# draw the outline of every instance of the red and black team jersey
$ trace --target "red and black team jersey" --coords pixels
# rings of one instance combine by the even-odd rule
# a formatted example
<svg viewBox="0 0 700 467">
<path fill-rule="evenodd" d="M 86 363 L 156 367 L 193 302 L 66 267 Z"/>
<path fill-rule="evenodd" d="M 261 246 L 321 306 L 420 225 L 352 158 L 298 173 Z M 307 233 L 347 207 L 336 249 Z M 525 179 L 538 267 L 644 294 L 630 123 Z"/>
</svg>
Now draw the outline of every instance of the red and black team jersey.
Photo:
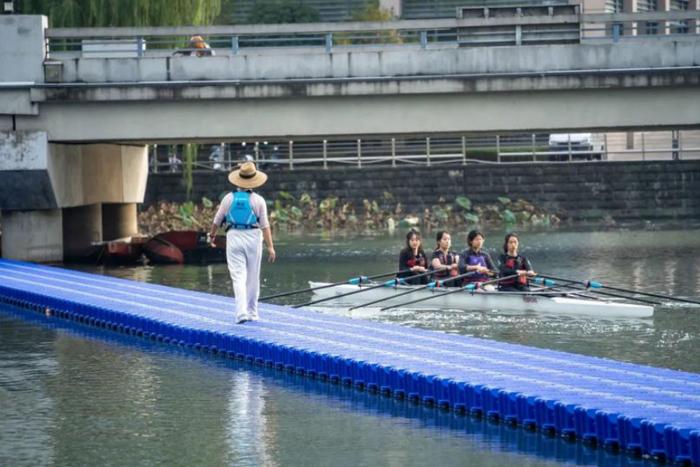
<svg viewBox="0 0 700 467">
<path fill-rule="evenodd" d="M 531 270 L 532 268 L 530 262 L 524 257 L 520 255 L 514 257 L 507 254 L 502 254 L 499 259 L 499 276 L 504 277 L 516 274 L 518 270 Z M 525 276 L 515 278 L 507 279 L 499 282 L 499 289 L 523 289 L 527 288 L 527 277 Z"/>
<path fill-rule="evenodd" d="M 431 260 L 437 258 L 442 265 L 451 265 L 457 263 L 457 254 L 453 251 L 449 251 L 445 254 L 440 250 L 438 249 L 433 252 Z M 433 274 L 436 279 L 444 279 L 458 274 L 459 271 L 456 268 L 448 271 L 436 270 Z M 450 284 L 451 287 L 454 284 Z"/>
<path fill-rule="evenodd" d="M 428 268 L 428 261 L 425 254 L 421 248 L 415 256 L 411 249 L 407 248 L 401 251 L 399 259 L 399 271 L 406 271 L 398 274 L 398 277 L 405 278 L 418 274 L 410 271 L 410 269 L 416 266 L 420 266 Z M 413 285 L 428 284 L 428 276 L 422 276 L 424 277 L 410 279 L 406 279 L 407 284 Z"/>
</svg>

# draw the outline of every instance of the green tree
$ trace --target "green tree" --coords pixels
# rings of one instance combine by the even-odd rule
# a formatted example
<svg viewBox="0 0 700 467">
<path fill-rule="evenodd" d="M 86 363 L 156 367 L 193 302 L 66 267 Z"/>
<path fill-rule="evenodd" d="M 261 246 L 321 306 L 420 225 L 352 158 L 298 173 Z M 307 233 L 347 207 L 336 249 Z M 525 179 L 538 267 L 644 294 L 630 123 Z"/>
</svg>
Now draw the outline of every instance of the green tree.
<svg viewBox="0 0 700 467">
<path fill-rule="evenodd" d="M 218 15 L 221 8 L 221 0 L 24 0 L 21 5 L 21 12 L 25 14 L 42 14 L 48 16 L 50 23 L 52 27 L 97 27 L 120 26 L 168 26 L 191 25 L 210 25 Z"/>
<path fill-rule="evenodd" d="M 367 0 L 363 9 L 355 10 L 352 15 L 352 21 L 370 21 L 374 22 L 389 21 L 393 19 L 393 15 L 390 10 L 381 8 L 380 5 L 379 0 Z"/>
<path fill-rule="evenodd" d="M 258 0 L 254 5 L 252 10 L 248 18 L 248 22 L 254 24 L 270 24 L 293 23 L 301 23 L 318 22 L 320 18 L 319 12 L 302 0 Z"/>
<path fill-rule="evenodd" d="M 372 33 L 366 33 L 363 38 L 358 38 L 356 33 L 349 34 L 345 33 L 338 33 L 334 35 L 336 39 L 336 43 L 340 45 L 360 44 L 369 43 L 367 44 L 388 43 L 401 43 L 402 39 L 398 31 L 394 30 L 380 31 Z M 352 15 L 352 20 L 360 22 L 380 22 L 391 21 L 394 17 L 391 11 L 380 7 L 379 0 L 367 0 L 363 8 L 354 11 Z"/>
</svg>

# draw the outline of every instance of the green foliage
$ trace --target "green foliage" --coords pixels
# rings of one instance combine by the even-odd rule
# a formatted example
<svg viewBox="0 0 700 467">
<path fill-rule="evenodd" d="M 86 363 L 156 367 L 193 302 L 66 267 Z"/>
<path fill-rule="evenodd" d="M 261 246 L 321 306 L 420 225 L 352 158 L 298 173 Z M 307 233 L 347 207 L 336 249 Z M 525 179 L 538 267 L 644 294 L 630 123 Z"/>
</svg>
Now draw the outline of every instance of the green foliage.
<svg viewBox="0 0 700 467">
<path fill-rule="evenodd" d="M 391 11 L 386 9 L 381 8 L 379 0 L 367 0 L 364 7 L 353 12 L 352 17 L 352 21 L 389 21 L 393 19 L 393 15 Z"/>
<path fill-rule="evenodd" d="M 285 191 L 280 191 L 282 192 L 279 192 L 278 196 L 281 200 L 294 202 L 294 196 L 289 193 Z"/>
<path fill-rule="evenodd" d="M 458 196 L 455 200 L 456 204 L 457 204 L 465 210 L 469 211 L 472 207 L 472 203 L 470 199 L 464 196 Z"/>
<path fill-rule="evenodd" d="M 356 33 L 335 33 L 334 36 L 335 43 L 339 45 L 345 45 L 369 43 L 373 44 L 380 43 L 401 43 L 402 40 L 398 32 L 393 29 L 388 31 L 380 31 L 364 34 L 364 38 L 358 38 Z M 364 7 L 353 12 L 352 17 L 352 21 L 365 22 L 385 22 L 393 19 L 392 11 L 380 8 L 379 0 L 367 0 Z"/>
<path fill-rule="evenodd" d="M 516 223 L 517 222 L 516 215 L 511 211 L 507 209 L 501 213 L 502 221 L 507 225 L 511 225 Z"/>
<path fill-rule="evenodd" d="M 510 198 L 506 197 L 497 197 L 498 201 L 505 206 L 507 206 L 512 203 L 511 202 Z"/>
<path fill-rule="evenodd" d="M 218 15 L 221 8 L 221 0 L 25 0 L 22 4 L 21 12 L 25 14 L 42 14 L 48 16 L 51 27 L 57 27 L 158 26 L 203 25 L 211 24 Z"/>
<path fill-rule="evenodd" d="M 462 213 L 462 216 L 467 223 L 470 224 L 474 224 L 474 225 L 478 224 L 480 220 L 479 216 L 473 213 L 465 212 L 466 213 Z"/>
<path fill-rule="evenodd" d="M 318 11 L 311 6 L 307 4 L 302 0 L 258 0 L 254 5 L 248 18 L 248 22 L 254 24 L 274 24 L 319 22 L 320 18 Z"/>
<path fill-rule="evenodd" d="M 213 202 L 207 198 L 205 197 L 202 198 L 202 203 L 204 207 L 208 209 L 213 207 Z"/>
</svg>

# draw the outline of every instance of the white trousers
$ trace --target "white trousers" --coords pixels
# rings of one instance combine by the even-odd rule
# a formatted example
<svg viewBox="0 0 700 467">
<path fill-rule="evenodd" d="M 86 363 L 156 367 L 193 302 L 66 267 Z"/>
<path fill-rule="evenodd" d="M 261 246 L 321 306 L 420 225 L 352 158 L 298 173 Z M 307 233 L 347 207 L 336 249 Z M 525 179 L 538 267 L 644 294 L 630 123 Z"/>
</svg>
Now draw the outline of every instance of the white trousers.
<svg viewBox="0 0 700 467">
<path fill-rule="evenodd" d="M 227 263 L 231 278 L 235 300 L 236 322 L 243 319 L 258 320 L 258 302 L 260 286 L 259 282 L 262 256 L 262 233 L 260 229 L 252 229 L 242 230 L 230 229 L 227 233 Z"/>
</svg>

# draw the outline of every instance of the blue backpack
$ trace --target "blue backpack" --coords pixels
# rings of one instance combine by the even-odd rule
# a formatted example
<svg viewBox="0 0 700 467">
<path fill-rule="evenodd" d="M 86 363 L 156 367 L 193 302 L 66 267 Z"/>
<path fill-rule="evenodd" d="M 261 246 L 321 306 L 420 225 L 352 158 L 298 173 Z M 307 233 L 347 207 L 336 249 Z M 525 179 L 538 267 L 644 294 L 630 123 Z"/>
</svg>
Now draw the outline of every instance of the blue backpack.
<svg viewBox="0 0 700 467">
<path fill-rule="evenodd" d="M 250 229 L 258 227 L 258 219 L 252 209 L 250 202 L 250 197 L 251 193 L 247 191 L 238 191 L 233 193 L 233 198 L 231 206 L 225 218 L 230 228 L 239 229 Z"/>
</svg>

